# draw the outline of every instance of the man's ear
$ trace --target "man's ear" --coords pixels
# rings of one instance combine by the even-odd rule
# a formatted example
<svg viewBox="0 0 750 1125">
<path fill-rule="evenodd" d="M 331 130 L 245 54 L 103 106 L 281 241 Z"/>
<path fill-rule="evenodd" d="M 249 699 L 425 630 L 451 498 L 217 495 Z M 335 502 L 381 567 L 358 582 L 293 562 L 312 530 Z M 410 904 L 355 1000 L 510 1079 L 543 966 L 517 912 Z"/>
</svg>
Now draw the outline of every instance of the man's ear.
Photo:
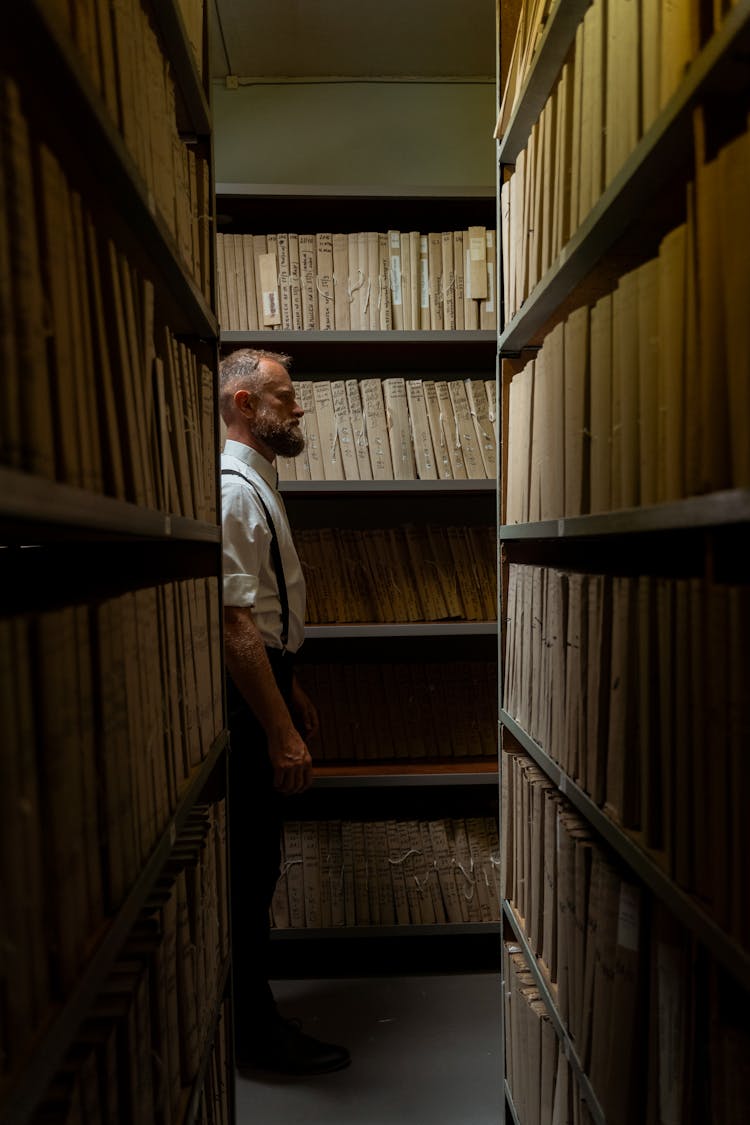
<svg viewBox="0 0 750 1125">
<path fill-rule="evenodd" d="M 255 399 L 251 392 L 245 389 L 241 389 L 235 392 L 234 399 L 235 405 L 238 411 L 245 416 L 253 415 L 255 407 Z"/>
</svg>

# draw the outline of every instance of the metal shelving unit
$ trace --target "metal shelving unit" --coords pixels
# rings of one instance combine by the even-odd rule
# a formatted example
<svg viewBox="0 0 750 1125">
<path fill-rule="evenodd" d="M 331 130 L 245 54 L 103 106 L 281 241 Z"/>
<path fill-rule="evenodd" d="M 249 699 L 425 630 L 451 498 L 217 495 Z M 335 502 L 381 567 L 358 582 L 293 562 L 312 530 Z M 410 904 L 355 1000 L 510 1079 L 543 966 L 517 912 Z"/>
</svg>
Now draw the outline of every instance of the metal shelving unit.
<svg viewBox="0 0 750 1125">
<path fill-rule="evenodd" d="M 31 0 L 24 4 L 13 5 L 8 14 L 10 29 L 19 40 L 34 42 L 38 71 L 45 74 L 45 82 L 59 94 L 58 99 L 49 108 L 50 116 L 59 117 L 63 129 L 66 120 L 75 122 L 76 165 L 90 177 L 93 190 L 101 192 L 101 185 L 106 183 L 106 196 L 115 213 L 125 216 L 130 237 L 136 240 L 160 279 L 159 289 L 169 300 L 169 318 L 173 331 L 216 338 L 218 324 L 201 291 L 183 263 L 170 230 L 156 210 L 154 201 L 90 79 L 79 64 L 76 51 L 68 35 L 42 0 Z M 182 55 L 192 50 L 185 40 L 181 19 L 175 10 L 171 21 Z M 201 87 L 197 77 L 183 85 L 183 90 L 195 90 Z M 165 19 L 167 10 L 176 6 L 168 0 L 159 4 Z"/>
<path fill-rule="evenodd" d="M 671 911 L 729 970 L 746 988 L 750 989 L 750 954 L 743 950 L 710 918 L 693 898 L 681 890 L 626 833 L 610 820 L 594 802 L 505 711 L 501 710 L 500 721 L 542 770 L 625 863 Z"/>
<path fill-rule="evenodd" d="M 499 540 L 510 543 L 531 540 L 566 539 L 697 530 L 746 523 L 750 520 L 750 489 L 734 489 L 647 507 L 522 524 L 502 525 L 499 529 Z"/>
<path fill-rule="evenodd" d="M 146 509 L 133 503 L 98 494 L 59 482 L 55 482 L 0 466 L 0 518 L 28 525 L 51 525 L 71 530 L 109 533 L 119 536 L 221 543 L 221 530 L 218 525 Z"/>
<path fill-rule="evenodd" d="M 444 229 L 423 224 L 444 219 L 447 228 L 462 229 L 470 222 L 495 223 L 495 188 L 418 188 L 335 186 L 217 184 L 218 230 L 259 230 L 259 218 L 265 230 L 372 230 L 403 224 L 400 229 Z M 292 377 L 314 380 L 386 374 L 416 377 L 424 373 L 450 381 L 484 371 L 489 379 L 494 375 L 497 335 L 494 330 L 276 331 L 221 331 L 222 350 L 248 345 L 289 352 L 293 359 Z M 389 527 L 399 522 L 448 523 L 447 512 L 453 513 L 457 522 L 494 523 L 495 480 L 284 481 L 281 485 L 294 527 Z M 362 658 L 370 662 L 433 659 L 437 647 L 457 645 L 455 659 L 463 659 L 474 645 L 485 659 L 497 633 L 496 622 L 451 622 L 308 624 L 302 660 L 336 663 Z M 436 761 L 432 767 L 365 764 L 339 769 L 334 762 L 323 764 L 305 801 L 315 816 L 341 815 L 336 791 L 349 790 L 360 803 L 368 801 L 366 790 L 388 789 L 390 808 L 420 801 L 419 789 L 437 794 L 444 807 L 452 802 L 473 801 L 472 787 L 480 787 L 479 800 L 498 786 L 495 760 L 490 769 Z M 427 939 L 437 934 L 464 937 L 499 933 L 500 922 L 493 925 L 334 928 L 323 930 L 275 931 L 275 940 L 282 942 L 405 937 Z M 468 219 L 481 207 L 482 218 Z"/>
<path fill-rule="evenodd" d="M 24 1125 L 51 1081 L 80 1024 L 90 1011 L 97 994 L 121 951 L 138 916 L 158 879 L 191 812 L 204 790 L 207 782 L 226 752 L 228 736 L 224 732 L 214 743 L 202 764 L 194 770 L 177 809 L 162 832 L 159 841 L 119 910 L 111 921 L 64 1006 L 55 1014 L 39 1037 L 34 1054 L 11 1088 L 3 1103 L 3 1125 Z"/>
<path fill-rule="evenodd" d="M 549 1013 L 556 1032 L 563 1046 L 565 1054 L 573 1069 L 579 1086 L 594 1120 L 595 1125 L 606 1125 L 606 1120 L 595 1094 L 579 1060 L 575 1047 L 560 1016 L 547 980 L 510 905 L 506 901 L 503 905 L 504 915 L 513 932 L 515 941 L 522 947 L 525 959 L 534 977 L 535 982 Z"/>
<path fill-rule="evenodd" d="M 587 276 L 626 231 L 667 180 L 673 177 L 692 141 L 692 112 L 698 99 L 710 93 L 730 93 L 746 79 L 746 57 L 750 41 L 750 0 L 740 0 L 689 67 L 683 82 L 641 140 L 565 247 L 562 254 L 536 286 L 516 315 L 500 334 L 499 346 L 502 356 L 514 356 L 534 341 L 535 335 L 548 322 L 562 303 Z"/>
<path fill-rule="evenodd" d="M 538 347 L 546 331 L 569 310 L 612 288 L 613 278 L 643 260 L 670 227 L 666 203 L 673 185 L 678 192 L 690 177 L 693 146 L 693 112 L 701 102 L 723 97 L 727 102 L 747 87 L 747 60 L 750 49 L 750 0 L 739 0 L 688 67 L 679 86 L 550 268 L 498 336 L 498 359 L 515 357 Z M 650 548 L 655 568 L 701 567 L 730 559 L 738 532 L 745 544 L 750 520 L 750 489 L 728 490 L 647 507 L 498 527 L 502 574 L 510 560 L 534 565 L 619 572 L 621 562 L 629 573 L 639 573 L 640 559 Z M 750 956 L 709 917 L 695 899 L 685 893 L 627 833 L 616 825 L 505 710 L 500 704 L 500 729 L 525 751 L 622 862 L 729 973 L 738 988 L 750 989 Z M 515 162 L 554 87 L 563 62 L 591 0 L 559 0 L 553 6 L 537 48 L 535 60 L 497 150 L 499 168 Z M 502 905 L 507 934 L 521 949 L 547 1007 L 596 1125 L 606 1125 L 604 1115 L 557 1009 L 552 989 L 510 902 Z M 506 1080 L 503 1087 L 507 1121 L 522 1125 Z"/>
<path fill-rule="evenodd" d="M 583 18 L 592 0 L 558 0 L 549 15 L 537 49 L 534 63 L 520 93 L 516 107 L 509 121 L 508 126 L 498 145 L 498 161 L 502 164 L 513 164 L 526 143 L 532 127 L 538 118 L 559 73 L 568 51 L 575 38 L 577 25 Z"/>
<path fill-rule="evenodd" d="M 79 51 L 54 5 L 43 0 L 30 0 L 9 9 L 3 45 L 3 66 L 19 85 L 34 147 L 38 134 L 51 146 L 72 186 L 108 237 L 127 248 L 133 269 L 154 283 L 160 314 L 173 332 L 210 348 L 218 335 L 217 319 L 184 261 L 169 227 L 156 210 L 155 201 L 83 64 Z M 2 608 L 4 616 L 43 612 L 50 585 L 59 604 L 93 604 L 98 596 L 114 596 L 145 586 L 195 576 L 220 576 L 221 526 L 154 510 L 0 466 L 0 519 L 3 535 L 3 561 L 9 571 L 34 557 L 33 575 L 45 560 L 54 579 L 24 596 L 35 600 L 21 607 L 18 589 Z M 95 1009 L 97 998 L 149 898 L 176 854 L 196 804 L 226 793 L 227 732 L 222 729 L 183 785 L 177 805 L 117 911 L 88 936 L 85 964 L 67 995 L 49 1002 L 49 1010 L 26 1052 L 4 1079 L 0 1115 L 5 1125 L 25 1125 L 44 1098 L 80 1028 Z M 212 128 L 207 88 L 199 74 L 177 0 L 153 0 L 152 12 L 176 81 L 180 132 L 208 146 Z M 107 593 L 85 587 L 87 568 L 70 565 L 76 554 L 87 559 L 90 575 L 92 556 L 108 553 Z M 190 1104 L 196 1107 L 212 1044 L 206 1042 L 203 1066 L 195 1079 Z M 227 997 L 228 961 L 221 978 L 221 1001 Z M 2 377 L 21 379 L 26 373 L 9 370 Z M 96 371 L 79 371 L 76 378 L 96 378 Z M 29 552 L 17 550 L 20 543 L 38 548 Z M 88 545 L 85 553 L 75 550 L 81 539 Z M 137 574 L 129 569 L 135 559 Z"/>
</svg>

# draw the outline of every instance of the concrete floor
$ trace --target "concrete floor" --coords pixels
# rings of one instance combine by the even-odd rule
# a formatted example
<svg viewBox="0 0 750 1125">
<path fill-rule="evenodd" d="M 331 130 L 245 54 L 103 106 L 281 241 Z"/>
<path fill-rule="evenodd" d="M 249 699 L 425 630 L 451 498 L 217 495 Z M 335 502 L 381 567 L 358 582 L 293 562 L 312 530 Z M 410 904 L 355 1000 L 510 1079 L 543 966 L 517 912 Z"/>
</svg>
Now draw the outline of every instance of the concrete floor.
<svg viewBox="0 0 750 1125">
<path fill-rule="evenodd" d="M 302 1019 L 304 1031 L 327 1041 L 347 1045 L 353 1058 L 350 1068 L 328 1075 L 305 1079 L 237 1078 L 237 1125 L 500 1125 L 502 1108 L 499 1049 L 499 980 L 495 973 L 314 980 L 283 980 L 272 984 L 282 1014 Z"/>
</svg>

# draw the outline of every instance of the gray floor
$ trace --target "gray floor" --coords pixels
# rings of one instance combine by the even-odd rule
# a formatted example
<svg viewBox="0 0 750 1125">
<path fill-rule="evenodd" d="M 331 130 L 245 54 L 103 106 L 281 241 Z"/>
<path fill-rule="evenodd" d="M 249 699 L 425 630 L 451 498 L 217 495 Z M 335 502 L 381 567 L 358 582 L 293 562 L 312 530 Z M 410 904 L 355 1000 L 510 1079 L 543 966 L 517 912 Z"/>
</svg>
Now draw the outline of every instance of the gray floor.
<svg viewBox="0 0 750 1125">
<path fill-rule="evenodd" d="M 499 1065 L 499 979 L 494 973 L 436 976 L 278 981 L 272 986 L 284 1016 L 302 1018 L 305 1031 L 327 1041 L 345 1043 L 352 1055 L 352 1065 L 344 1071 L 311 1079 L 237 1078 L 237 1125 L 499 1125 L 501 1108 Z"/>
</svg>

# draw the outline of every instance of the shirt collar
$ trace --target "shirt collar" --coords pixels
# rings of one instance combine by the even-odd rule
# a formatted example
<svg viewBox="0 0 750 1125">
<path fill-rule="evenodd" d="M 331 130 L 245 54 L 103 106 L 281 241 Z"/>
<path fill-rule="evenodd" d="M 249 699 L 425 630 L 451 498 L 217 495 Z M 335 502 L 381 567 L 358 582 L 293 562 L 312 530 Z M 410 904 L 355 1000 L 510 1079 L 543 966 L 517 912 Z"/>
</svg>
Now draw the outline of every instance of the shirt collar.
<svg viewBox="0 0 750 1125">
<path fill-rule="evenodd" d="M 224 446 L 223 453 L 236 458 L 244 462 L 257 473 L 271 488 L 276 489 L 278 482 L 278 475 L 275 463 L 269 462 L 264 456 L 247 444 L 230 439 L 227 439 Z"/>
</svg>

